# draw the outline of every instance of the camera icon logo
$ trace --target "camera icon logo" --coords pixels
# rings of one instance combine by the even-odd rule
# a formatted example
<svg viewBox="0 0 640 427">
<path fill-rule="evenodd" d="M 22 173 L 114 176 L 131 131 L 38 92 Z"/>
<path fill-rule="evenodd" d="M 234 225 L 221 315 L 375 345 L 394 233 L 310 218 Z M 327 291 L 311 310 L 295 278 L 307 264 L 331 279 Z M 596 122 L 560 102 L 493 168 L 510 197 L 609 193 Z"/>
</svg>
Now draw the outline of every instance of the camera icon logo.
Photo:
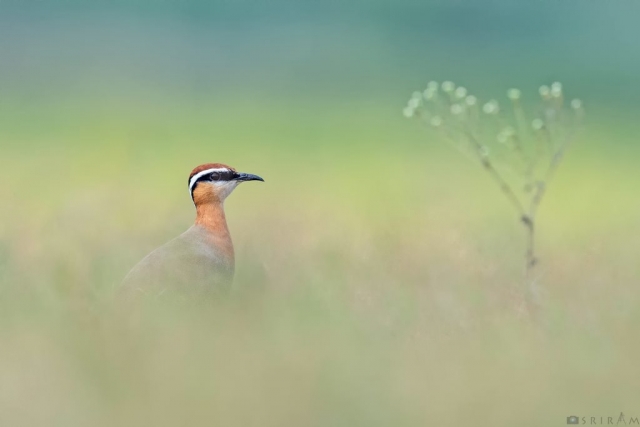
<svg viewBox="0 0 640 427">
<path fill-rule="evenodd" d="M 579 418 L 576 416 L 568 416 L 566 420 L 566 423 L 569 425 L 578 425 L 579 423 Z"/>
</svg>

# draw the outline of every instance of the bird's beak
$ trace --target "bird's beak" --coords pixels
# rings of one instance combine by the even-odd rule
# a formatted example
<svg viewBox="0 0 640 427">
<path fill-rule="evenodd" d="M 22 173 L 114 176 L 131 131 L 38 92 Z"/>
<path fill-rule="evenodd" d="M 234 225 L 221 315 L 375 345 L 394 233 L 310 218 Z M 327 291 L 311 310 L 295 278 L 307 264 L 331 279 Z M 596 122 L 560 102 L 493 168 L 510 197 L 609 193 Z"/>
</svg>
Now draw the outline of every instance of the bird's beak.
<svg viewBox="0 0 640 427">
<path fill-rule="evenodd" d="M 243 173 L 237 173 L 234 179 L 239 182 L 256 180 L 257 181 L 263 181 L 264 183 L 264 179 L 259 176 L 253 174 Z"/>
</svg>

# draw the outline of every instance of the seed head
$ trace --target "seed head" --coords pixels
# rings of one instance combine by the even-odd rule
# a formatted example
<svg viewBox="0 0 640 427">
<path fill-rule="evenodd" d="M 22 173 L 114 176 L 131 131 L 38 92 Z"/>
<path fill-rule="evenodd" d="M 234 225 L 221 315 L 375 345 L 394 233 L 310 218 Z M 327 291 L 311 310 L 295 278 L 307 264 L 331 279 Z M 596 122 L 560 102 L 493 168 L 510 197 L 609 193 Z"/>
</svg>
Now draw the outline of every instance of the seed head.
<svg viewBox="0 0 640 427">
<path fill-rule="evenodd" d="M 532 122 L 532 128 L 537 131 L 542 129 L 544 127 L 544 123 L 543 120 L 539 119 L 534 119 Z"/>
<path fill-rule="evenodd" d="M 571 102 L 571 107 L 576 110 L 578 110 L 582 108 L 582 101 L 579 99 L 573 99 Z"/>
<path fill-rule="evenodd" d="M 487 114 L 497 114 L 499 111 L 499 106 L 497 101 L 495 100 L 490 100 L 490 101 L 483 105 L 483 112 Z"/>
<path fill-rule="evenodd" d="M 450 93 L 454 91 L 455 89 L 455 84 L 451 81 L 444 81 L 441 86 L 443 91 L 446 93 Z"/>
<path fill-rule="evenodd" d="M 408 107 L 414 109 L 418 108 L 421 102 L 421 98 L 417 98 L 413 97 L 408 101 Z"/>
<path fill-rule="evenodd" d="M 433 100 L 435 97 L 437 93 L 437 89 L 434 90 L 434 89 L 428 87 L 423 93 L 423 96 L 425 100 Z"/>
<path fill-rule="evenodd" d="M 476 105 L 477 101 L 477 99 L 475 96 L 471 95 L 470 95 L 466 97 L 465 102 L 468 106 L 471 106 Z"/>
<path fill-rule="evenodd" d="M 543 99 L 548 99 L 550 96 L 550 89 L 548 86 L 544 85 L 542 86 L 540 86 L 539 91 L 540 94 Z"/>
<path fill-rule="evenodd" d="M 411 118 L 414 116 L 415 112 L 415 110 L 409 106 L 408 106 L 403 109 L 403 115 L 407 118 Z"/>
<path fill-rule="evenodd" d="M 455 90 L 455 94 L 456 98 L 461 99 L 465 98 L 465 97 L 467 94 L 467 89 L 464 87 L 460 86 Z"/>
<path fill-rule="evenodd" d="M 521 98 L 521 93 L 519 89 L 513 88 L 508 90 L 507 95 L 510 100 L 515 101 Z"/>
<path fill-rule="evenodd" d="M 550 89 L 551 95 L 552 97 L 559 98 L 562 94 L 562 87 L 561 83 L 558 82 L 554 82 L 551 86 L 551 91 Z"/>
</svg>

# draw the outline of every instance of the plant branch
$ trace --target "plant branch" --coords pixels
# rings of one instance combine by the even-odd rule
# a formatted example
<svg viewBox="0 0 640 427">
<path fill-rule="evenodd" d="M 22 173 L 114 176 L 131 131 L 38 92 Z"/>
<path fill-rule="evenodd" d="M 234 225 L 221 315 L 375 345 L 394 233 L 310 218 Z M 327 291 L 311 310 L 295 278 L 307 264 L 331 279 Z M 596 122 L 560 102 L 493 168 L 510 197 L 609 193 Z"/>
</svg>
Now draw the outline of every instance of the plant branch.
<svg viewBox="0 0 640 427">
<path fill-rule="evenodd" d="M 465 134 L 472 143 L 475 148 L 482 165 L 489 173 L 512 205 L 517 211 L 519 215 L 523 218 L 527 215 L 523 205 L 520 200 L 507 182 L 497 170 L 488 158 L 482 154 L 483 147 L 473 135 L 469 132 L 465 132 Z"/>
</svg>

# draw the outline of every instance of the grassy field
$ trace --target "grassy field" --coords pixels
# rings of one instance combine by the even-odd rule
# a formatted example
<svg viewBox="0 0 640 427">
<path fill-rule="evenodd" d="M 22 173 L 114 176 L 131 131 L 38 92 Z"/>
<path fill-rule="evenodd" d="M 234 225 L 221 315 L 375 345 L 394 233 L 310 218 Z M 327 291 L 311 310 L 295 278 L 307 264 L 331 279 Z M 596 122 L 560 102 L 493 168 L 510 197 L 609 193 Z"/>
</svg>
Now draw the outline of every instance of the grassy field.
<svg viewBox="0 0 640 427">
<path fill-rule="evenodd" d="M 354 1 L 127 1 L 99 2 L 43 0 L 36 6 L 11 0 L 0 3 L 0 427 L 223 426 L 564 426 L 569 415 L 585 416 L 587 425 L 615 424 L 621 416 L 640 417 L 638 402 L 640 299 L 640 204 L 637 25 L 638 6 L 632 2 L 539 1 L 535 2 Z M 500 96 L 511 86 L 519 87 L 527 104 L 541 85 L 561 80 L 569 96 L 583 98 L 587 113 L 585 125 L 559 170 L 539 210 L 537 239 L 542 306 L 535 320 L 521 314 L 524 233 L 511 207 L 479 166 L 459 155 L 430 131 L 401 115 L 409 95 L 429 81 L 451 79 L 468 87 L 483 100 Z M 218 161 L 264 177 L 267 182 L 242 184 L 225 204 L 236 251 L 237 275 L 231 295 L 197 307 L 150 303 L 135 320 L 124 314 L 113 297 L 123 277 L 142 256 L 192 225 L 195 213 L 187 190 L 187 177 L 193 166 Z"/>
<path fill-rule="evenodd" d="M 2 135 L 0 237 L 0 426 L 218 425 L 294 426 L 305 425 L 561 425 L 570 414 L 607 417 L 637 411 L 639 293 L 638 289 L 640 238 L 635 123 L 592 117 L 561 170 L 541 210 L 540 253 L 545 304 L 538 323 L 520 316 L 517 309 L 521 296 L 522 231 L 510 209 L 479 167 L 460 157 L 415 123 L 401 119 L 399 106 L 364 101 L 311 107 L 296 116 L 294 104 L 182 105 L 174 110 L 132 102 L 124 110 L 108 109 L 95 116 L 77 106 L 56 118 L 54 109 L 30 112 L 34 123 L 8 119 Z M 241 186 L 226 203 L 237 251 L 238 271 L 234 292 L 225 300 L 204 308 L 149 307 L 144 318 L 132 328 L 111 304 L 113 293 L 129 268 L 148 251 L 188 227 L 194 216 L 185 181 L 193 165 L 218 160 L 265 177 L 267 183 Z"/>
</svg>

